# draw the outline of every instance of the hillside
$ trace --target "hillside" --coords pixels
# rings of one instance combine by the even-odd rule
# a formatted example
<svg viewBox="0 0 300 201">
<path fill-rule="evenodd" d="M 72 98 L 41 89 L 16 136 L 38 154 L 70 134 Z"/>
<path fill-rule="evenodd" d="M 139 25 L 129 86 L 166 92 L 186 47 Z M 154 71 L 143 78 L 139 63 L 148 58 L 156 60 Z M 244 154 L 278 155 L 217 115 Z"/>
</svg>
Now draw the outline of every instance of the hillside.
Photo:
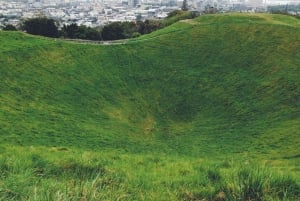
<svg viewBox="0 0 300 201">
<path fill-rule="evenodd" d="M 9 146 L 25 149 L 30 146 L 47 148 L 60 147 L 64 149 L 106 152 L 111 151 L 124 154 L 155 154 L 172 157 L 215 158 L 223 159 L 237 155 L 247 158 L 257 158 L 262 161 L 269 160 L 281 166 L 289 166 L 295 174 L 299 173 L 300 133 L 300 21 L 293 17 L 278 15 L 256 14 L 204 15 L 196 19 L 182 21 L 166 28 L 119 45 L 103 45 L 80 44 L 58 40 L 32 36 L 17 32 L 0 32 L 0 137 L 2 149 L 9 151 Z"/>
</svg>

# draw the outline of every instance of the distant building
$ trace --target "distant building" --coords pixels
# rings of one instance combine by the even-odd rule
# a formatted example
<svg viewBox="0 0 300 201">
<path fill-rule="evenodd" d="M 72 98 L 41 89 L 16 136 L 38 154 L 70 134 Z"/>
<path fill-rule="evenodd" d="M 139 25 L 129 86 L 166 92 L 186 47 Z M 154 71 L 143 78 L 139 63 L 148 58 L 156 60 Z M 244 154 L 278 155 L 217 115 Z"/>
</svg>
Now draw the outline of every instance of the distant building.
<svg viewBox="0 0 300 201">
<path fill-rule="evenodd" d="M 132 7 L 137 7 L 139 4 L 140 3 L 139 0 L 132 0 Z"/>
<path fill-rule="evenodd" d="M 249 6 L 254 7 L 262 7 L 263 5 L 263 0 L 249 0 L 248 3 Z"/>
</svg>

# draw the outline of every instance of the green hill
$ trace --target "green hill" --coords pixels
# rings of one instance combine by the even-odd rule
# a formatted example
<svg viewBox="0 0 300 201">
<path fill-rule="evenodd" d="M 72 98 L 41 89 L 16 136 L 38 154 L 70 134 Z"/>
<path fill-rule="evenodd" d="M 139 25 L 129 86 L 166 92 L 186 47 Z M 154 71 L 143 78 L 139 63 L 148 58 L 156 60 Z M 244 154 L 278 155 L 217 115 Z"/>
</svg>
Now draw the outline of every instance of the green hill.
<svg viewBox="0 0 300 201">
<path fill-rule="evenodd" d="M 64 170 L 65 165 L 75 169 L 93 173 L 94 169 L 88 169 L 85 153 L 92 155 L 93 160 L 102 155 L 105 169 L 111 169 L 115 172 L 124 172 L 126 180 L 131 188 L 122 194 L 119 187 L 113 186 L 112 195 L 102 198 L 110 200 L 173 200 L 177 199 L 194 200 L 204 198 L 211 200 L 222 198 L 221 193 L 225 193 L 230 200 L 225 190 L 218 192 L 212 190 L 199 195 L 193 192 L 204 184 L 194 184 L 192 178 L 200 177 L 195 169 L 198 160 L 207 160 L 206 164 L 222 163 L 228 159 L 241 162 L 252 160 L 278 167 L 295 175 L 299 173 L 300 133 L 300 21 L 295 18 L 281 15 L 251 14 L 225 14 L 223 15 L 205 15 L 193 20 L 185 20 L 153 33 L 129 41 L 124 44 L 108 45 L 78 44 L 61 40 L 30 36 L 20 32 L 0 32 L 0 103 L 0 129 L 2 168 L 9 166 L 6 160 L 15 152 L 19 158 L 27 158 L 28 164 L 24 166 L 26 170 L 34 167 L 36 155 L 44 170 L 52 170 L 44 175 L 55 175 L 56 166 Z M 0 183 L 0 199 L 34 199 L 19 189 L 15 191 Z M 162 173 L 170 174 L 173 167 L 186 167 L 177 174 L 178 184 L 173 180 L 174 188 L 163 188 L 164 185 L 169 186 L 170 178 L 161 179 L 160 170 L 152 168 L 159 161 L 163 161 Z M 46 200 L 60 200 L 55 195 L 60 191 L 55 189 Z M 72 163 L 61 163 L 60 157 L 72 157 Z M 157 181 L 161 182 L 161 191 L 154 188 Z M 134 165 L 137 159 L 141 162 L 143 168 Z M 18 195 L 9 197 L 6 189 Z M 147 166 L 151 166 L 152 173 L 147 175 Z M 52 156 L 44 152 L 55 149 Z M 113 162 L 116 157 L 125 162 Z M 61 200 L 72 200 L 70 196 Z M 186 191 L 191 184 L 191 192 Z M 97 167 L 92 162 L 90 167 Z M 121 181 L 116 184 L 122 184 L 127 182 Z M 130 180 L 131 176 L 137 180 Z M 79 196 L 73 200 L 80 200 Z"/>
</svg>

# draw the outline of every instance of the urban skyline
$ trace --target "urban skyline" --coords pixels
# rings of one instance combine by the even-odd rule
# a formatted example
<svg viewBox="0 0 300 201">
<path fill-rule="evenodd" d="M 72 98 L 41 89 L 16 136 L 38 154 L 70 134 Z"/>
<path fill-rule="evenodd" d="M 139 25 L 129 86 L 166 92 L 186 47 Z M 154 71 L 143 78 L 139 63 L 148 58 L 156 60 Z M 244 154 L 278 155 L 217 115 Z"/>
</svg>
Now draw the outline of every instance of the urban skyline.
<svg viewBox="0 0 300 201">
<path fill-rule="evenodd" d="M 61 26 L 74 23 L 91 27 L 102 26 L 111 22 L 118 21 L 130 21 L 150 19 L 161 19 L 166 17 L 171 11 L 180 9 L 184 0 L 56 0 L 52 1 L 46 0 L 0 0 L 0 25 L 11 24 L 15 26 L 19 25 L 22 19 L 30 18 L 41 15 L 55 19 Z M 209 8 L 213 8 L 220 12 L 230 12 L 234 11 L 245 12 L 266 12 L 269 5 L 288 5 L 288 1 L 291 4 L 300 5 L 300 0 L 188 0 L 188 4 L 189 10 L 200 12 L 203 12 Z M 299 13 L 290 13 L 293 14 L 299 15 Z"/>
</svg>

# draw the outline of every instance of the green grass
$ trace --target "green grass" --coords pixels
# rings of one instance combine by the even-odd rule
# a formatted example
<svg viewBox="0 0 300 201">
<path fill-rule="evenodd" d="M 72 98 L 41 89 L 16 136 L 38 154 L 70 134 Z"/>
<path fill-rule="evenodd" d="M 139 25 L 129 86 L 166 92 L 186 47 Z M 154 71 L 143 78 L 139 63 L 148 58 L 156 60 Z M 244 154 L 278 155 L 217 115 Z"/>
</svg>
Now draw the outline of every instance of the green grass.
<svg viewBox="0 0 300 201">
<path fill-rule="evenodd" d="M 202 159 L 191 157 L 176 157 L 168 155 L 146 154 L 121 154 L 115 151 L 103 152 L 87 151 L 63 148 L 28 147 L 24 148 L 17 146 L 13 148 L 5 148 L 9 154 L 0 158 L 1 175 L 0 200 L 195 200 L 199 199 L 216 200 L 221 200 L 222 196 L 226 200 L 271 200 L 296 200 L 300 195 L 300 187 L 293 178 L 286 175 L 283 171 L 273 170 L 255 162 L 243 161 L 239 159 L 232 159 L 224 158 L 218 162 L 210 159 Z"/>
<path fill-rule="evenodd" d="M 300 132 L 300 68 L 300 21 L 292 17 L 280 15 L 252 14 L 225 14 L 221 15 L 207 15 L 191 20 L 179 22 L 161 30 L 130 40 L 125 44 L 108 46 L 81 44 L 32 36 L 17 32 L 0 32 L 0 195 L 0 200 L 200 200 L 295 200 L 299 196 Z"/>
</svg>

